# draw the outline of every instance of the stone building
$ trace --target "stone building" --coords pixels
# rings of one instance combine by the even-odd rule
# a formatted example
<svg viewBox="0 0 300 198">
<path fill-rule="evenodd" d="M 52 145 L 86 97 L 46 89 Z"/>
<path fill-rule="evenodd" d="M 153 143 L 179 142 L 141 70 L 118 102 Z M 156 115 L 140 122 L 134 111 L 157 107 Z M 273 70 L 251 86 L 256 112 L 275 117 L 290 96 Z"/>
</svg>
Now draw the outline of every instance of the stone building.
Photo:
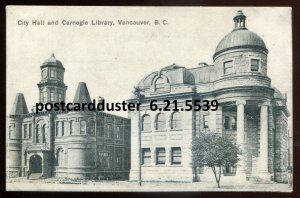
<svg viewBox="0 0 300 198">
<path fill-rule="evenodd" d="M 244 180 L 260 179 L 281 182 L 286 181 L 287 169 L 287 145 L 288 141 L 287 120 L 289 113 L 286 105 L 287 97 L 277 89 L 271 86 L 271 80 L 267 75 L 268 63 L 267 65 L 268 50 L 262 38 L 246 28 L 246 17 L 240 10 L 234 18 L 234 29 L 219 42 L 213 55 L 213 66 L 201 62 L 198 67 L 189 69 L 175 64 L 167 66 L 144 77 L 137 86 L 141 90 L 141 94 L 144 96 L 140 112 L 131 112 L 131 165 L 130 180 L 138 180 L 139 174 L 139 123 L 141 132 L 141 173 L 142 181 L 195 181 L 192 163 L 192 153 L 191 148 L 192 140 L 200 131 L 232 135 L 244 151 L 238 166 L 232 167 L 226 166 L 222 171 L 224 178 Z M 218 111 L 150 111 L 150 101 L 157 100 L 158 107 L 162 108 L 166 106 L 165 100 L 171 100 L 170 109 L 174 108 L 173 100 L 177 100 L 179 109 L 186 108 L 185 100 L 217 100 L 219 104 Z M 196 173 L 202 180 L 212 174 L 211 170 L 204 167 L 196 167 Z"/>
<path fill-rule="evenodd" d="M 58 177 L 100 179 L 128 179 L 130 167 L 130 119 L 108 114 L 103 112 L 89 111 L 45 111 L 37 113 L 35 112 L 29 113 L 23 93 L 19 93 L 16 97 L 12 110 L 9 116 L 8 131 L 8 151 L 7 156 L 8 162 L 7 173 L 10 177 L 21 176 L 26 176 L 29 172 L 31 177 L 38 178 L 43 177 L 45 178 L 54 176 Z M 67 87 L 64 83 L 64 73 L 65 69 L 60 61 L 53 55 L 43 63 L 41 67 L 42 80 L 38 83 L 39 93 L 39 102 L 44 104 L 65 101 Z M 81 82 L 78 86 L 73 103 L 90 103 L 91 99 L 86 84 Z"/>
</svg>

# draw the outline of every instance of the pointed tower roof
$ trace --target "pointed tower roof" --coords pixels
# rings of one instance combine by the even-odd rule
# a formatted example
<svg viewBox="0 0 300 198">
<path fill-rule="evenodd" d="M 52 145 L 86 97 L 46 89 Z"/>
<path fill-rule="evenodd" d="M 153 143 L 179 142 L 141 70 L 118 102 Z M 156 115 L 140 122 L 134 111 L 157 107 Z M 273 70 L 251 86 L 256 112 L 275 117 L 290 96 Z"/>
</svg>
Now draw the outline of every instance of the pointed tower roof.
<svg viewBox="0 0 300 198">
<path fill-rule="evenodd" d="M 91 103 L 91 100 L 90 95 L 85 82 L 80 82 L 78 85 L 76 93 L 74 98 L 73 103 Z"/>
<path fill-rule="evenodd" d="M 42 63 L 41 68 L 49 66 L 54 66 L 59 67 L 64 69 L 64 68 L 61 61 L 60 61 L 55 57 L 54 53 L 52 53 L 50 58 L 47 59 Z"/>
<path fill-rule="evenodd" d="M 28 111 L 28 110 L 26 102 L 23 94 L 21 93 L 17 93 L 12 109 L 10 115 L 22 115 L 30 113 Z"/>
</svg>

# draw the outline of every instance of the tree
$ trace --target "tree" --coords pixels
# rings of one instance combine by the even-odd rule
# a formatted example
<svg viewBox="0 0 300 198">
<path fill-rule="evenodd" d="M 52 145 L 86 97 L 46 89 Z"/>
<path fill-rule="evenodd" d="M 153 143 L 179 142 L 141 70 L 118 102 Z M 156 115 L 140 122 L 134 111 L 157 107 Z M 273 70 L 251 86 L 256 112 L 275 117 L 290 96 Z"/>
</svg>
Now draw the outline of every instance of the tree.
<svg viewBox="0 0 300 198">
<path fill-rule="evenodd" d="M 241 151 L 235 140 L 229 136 L 222 136 L 217 133 L 203 132 L 205 133 L 201 133 L 193 139 L 192 151 L 193 157 L 193 166 L 198 167 L 207 166 L 211 168 L 214 174 L 217 185 L 220 189 L 220 182 L 222 169 L 226 166 L 235 166 L 239 160 L 238 154 L 241 154 Z"/>
</svg>

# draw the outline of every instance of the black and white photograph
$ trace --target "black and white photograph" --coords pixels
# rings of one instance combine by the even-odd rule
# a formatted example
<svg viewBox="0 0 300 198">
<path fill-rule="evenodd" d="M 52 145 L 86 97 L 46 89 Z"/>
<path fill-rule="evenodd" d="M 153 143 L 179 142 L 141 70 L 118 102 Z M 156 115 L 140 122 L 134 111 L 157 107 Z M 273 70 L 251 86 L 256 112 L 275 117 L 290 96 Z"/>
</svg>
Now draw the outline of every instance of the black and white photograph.
<svg viewBox="0 0 300 198">
<path fill-rule="evenodd" d="M 293 106 L 292 15 L 292 7 L 192 7 L 126 6 L 6 6 L 6 191 L 64 191 L 97 192 L 211 192 L 220 191 L 293 192 Z"/>
</svg>

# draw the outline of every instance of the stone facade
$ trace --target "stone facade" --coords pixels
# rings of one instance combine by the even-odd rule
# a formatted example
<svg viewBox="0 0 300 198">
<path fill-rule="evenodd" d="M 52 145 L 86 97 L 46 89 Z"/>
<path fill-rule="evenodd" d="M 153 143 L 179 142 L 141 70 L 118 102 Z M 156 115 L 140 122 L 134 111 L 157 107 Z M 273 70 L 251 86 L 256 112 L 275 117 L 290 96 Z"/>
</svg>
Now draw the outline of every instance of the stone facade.
<svg viewBox="0 0 300 198">
<path fill-rule="evenodd" d="M 243 153 L 237 167 L 224 167 L 222 171 L 226 179 L 233 179 L 243 181 L 254 179 L 271 180 L 279 182 L 286 182 L 288 144 L 287 119 L 289 115 L 286 105 L 286 97 L 275 88 L 271 86 L 271 80 L 267 75 L 267 59 L 268 51 L 263 40 L 257 35 L 246 28 L 245 23 L 246 17 L 242 12 L 238 12 L 238 16 L 234 17 L 235 27 L 233 31 L 224 37 L 217 47 L 213 56 L 214 66 L 202 62 L 198 67 L 190 69 L 174 64 L 163 68 L 146 76 L 139 82 L 138 87 L 143 95 L 141 111 L 130 113 L 131 121 L 131 165 L 130 180 L 138 180 L 141 174 L 142 181 L 190 181 L 212 179 L 210 170 L 205 167 L 192 167 L 192 138 L 203 131 L 233 136 L 242 149 Z M 200 100 L 217 100 L 219 104 L 218 111 L 182 111 L 181 108 L 186 108 L 185 100 Z M 157 100 L 156 104 L 161 108 L 165 108 L 167 99 L 171 101 L 177 100 L 179 111 L 150 111 L 150 101 Z M 170 109 L 174 109 L 174 103 L 170 104 Z M 141 146 L 141 153 L 138 152 Z"/>
<path fill-rule="evenodd" d="M 79 111 L 75 112 L 61 111 L 44 111 L 37 113 L 33 112 L 29 114 L 23 94 L 17 94 L 13 108 L 9 116 L 8 137 L 8 161 L 7 174 L 11 177 L 33 175 L 46 178 L 51 177 L 95 179 L 128 179 L 130 167 L 130 120 L 128 119 L 102 112 L 90 111 Z M 38 85 L 40 93 L 40 103 L 54 103 L 64 101 L 67 87 L 63 81 L 63 75 L 65 70 L 61 62 L 60 63 L 53 55 L 43 63 L 41 67 L 42 73 L 42 80 Z M 73 103 L 86 103 L 91 102 L 90 96 L 85 83 L 79 83 Z"/>
</svg>

